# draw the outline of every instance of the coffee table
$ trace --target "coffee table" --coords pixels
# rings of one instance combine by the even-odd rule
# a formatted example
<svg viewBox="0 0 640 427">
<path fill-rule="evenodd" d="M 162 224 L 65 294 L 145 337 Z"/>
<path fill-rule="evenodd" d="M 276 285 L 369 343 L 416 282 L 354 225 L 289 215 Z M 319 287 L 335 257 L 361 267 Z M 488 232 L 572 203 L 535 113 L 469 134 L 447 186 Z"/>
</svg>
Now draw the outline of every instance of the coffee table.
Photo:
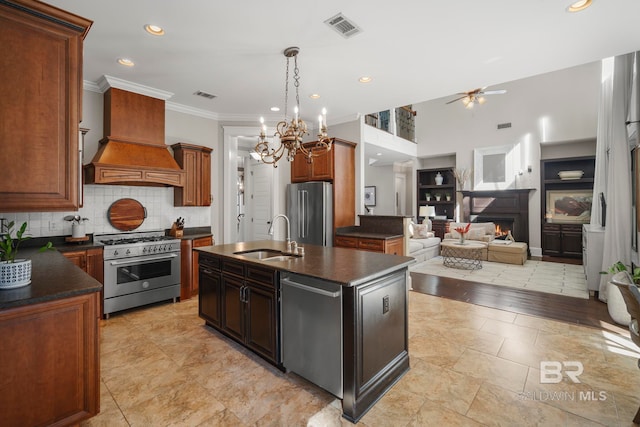
<svg viewBox="0 0 640 427">
<path fill-rule="evenodd" d="M 470 241 L 468 240 L 461 244 L 459 241 L 443 241 L 441 244 L 441 255 L 443 258 L 443 265 L 447 267 L 471 270 L 482 269 L 482 251 L 487 247 L 486 243 L 475 241 Z"/>
</svg>

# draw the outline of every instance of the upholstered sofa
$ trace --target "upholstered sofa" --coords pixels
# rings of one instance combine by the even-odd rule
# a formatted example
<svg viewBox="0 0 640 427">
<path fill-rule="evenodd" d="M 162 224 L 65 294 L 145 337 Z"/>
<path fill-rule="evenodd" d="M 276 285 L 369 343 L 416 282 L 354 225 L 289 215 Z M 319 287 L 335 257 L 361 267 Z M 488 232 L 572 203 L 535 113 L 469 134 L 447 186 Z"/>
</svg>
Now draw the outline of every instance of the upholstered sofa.
<svg viewBox="0 0 640 427">
<path fill-rule="evenodd" d="M 528 247 L 526 243 L 520 242 L 514 242 L 507 245 L 501 240 L 495 240 L 495 225 L 492 221 L 482 223 L 471 223 L 471 227 L 465 238 L 471 240 L 483 242 L 487 246 L 482 250 L 481 260 L 488 261 L 523 265 L 528 257 L 527 251 Z M 468 223 L 458 223 L 450 222 L 449 232 L 445 234 L 445 241 L 450 240 L 459 240 L 461 234 L 454 230 L 459 227 L 465 227 Z"/>
<path fill-rule="evenodd" d="M 425 261 L 439 255 L 440 251 L 440 244 L 441 240 L 439 237 L 435 237 L 433 232 L 431 230 L 431 222 L 428 220 L 419 225 L 414 224 L 410 224 L 405 236 L 408 242 L 408 256 L 415 258 L 417 262 Z"/>
</svg>

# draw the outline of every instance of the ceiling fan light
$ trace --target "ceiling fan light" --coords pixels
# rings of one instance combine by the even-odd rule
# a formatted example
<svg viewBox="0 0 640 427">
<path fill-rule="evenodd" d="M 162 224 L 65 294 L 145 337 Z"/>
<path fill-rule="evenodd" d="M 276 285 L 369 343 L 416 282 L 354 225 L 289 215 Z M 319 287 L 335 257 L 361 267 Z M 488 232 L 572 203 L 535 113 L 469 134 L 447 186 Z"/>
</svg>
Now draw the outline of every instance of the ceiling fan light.
<svg viewBox="0 0 640 427">
<path fill-rule="evenodd" d="M 468 96 L 462 99 L 463 104 L 466 106 L 468 106 L 471 102 L 472 104 L 472 99 Z"/>
<path fill-rule="evenodd" d="M 474 105 L 474 102 L 469 102 L 465 104 L 465 108 L 470 109 L 472 109 Z"/>
<path fill-rule="evenodd" d="M 484 104 L 486 101 L 487 100 L 483 97 L 478 97 L 476 98 L 478 103 L 480 104 Z"/>
</svg>

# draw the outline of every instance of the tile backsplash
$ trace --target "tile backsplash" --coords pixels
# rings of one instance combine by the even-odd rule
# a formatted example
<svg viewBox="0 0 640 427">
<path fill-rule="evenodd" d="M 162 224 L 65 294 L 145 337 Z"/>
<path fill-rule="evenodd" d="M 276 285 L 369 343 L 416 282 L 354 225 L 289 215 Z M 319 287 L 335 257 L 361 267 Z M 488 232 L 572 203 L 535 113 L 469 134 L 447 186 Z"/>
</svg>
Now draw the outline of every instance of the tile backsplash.
<svg viewBox="0 0 640 427">
<path fill-rule="evenodd" d="M 71 222 L 62 219 L 68 215 L 79 215 L 90 220 L 86 223 L 86 234 L 116 233 L 120 231 L 111 226 L 107 217 L 108 210 L 112 203 L 123 198 L 131 198 L 137 200 L 146 208 L 147 216 L 143 223 L 136 231 L 147 231 L 168 229 L 179 216 L 185 218 L 185 227 L 192 227 L 211 226 L 211 207 L 173 207 L 174 191 L 172 187 L 113 186 L 105 185 L 84 185 L 84 206 L 77 211 L 63 212 L 36 212 L 14 213 L 0 213 L 0 218 L 5 218 L 9 221 L 15 221 L 18 226 L 24 222 L 28 221 L 28 234 L 33 237 L 60 236 L 72 235 Z"/>
</svg>

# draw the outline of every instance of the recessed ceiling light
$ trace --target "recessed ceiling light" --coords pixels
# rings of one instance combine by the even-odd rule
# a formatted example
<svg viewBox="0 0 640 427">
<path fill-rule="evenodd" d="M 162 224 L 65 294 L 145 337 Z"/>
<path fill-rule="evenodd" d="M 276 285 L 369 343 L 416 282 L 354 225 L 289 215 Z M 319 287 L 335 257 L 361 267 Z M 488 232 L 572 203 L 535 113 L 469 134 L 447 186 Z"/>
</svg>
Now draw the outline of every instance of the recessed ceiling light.
<svg viewBox="0 0 640 427">
<path fill-rule="evenodd" d="M 319 99 L 320 97 L 320 95 L 316 93 L 315 93 L 308 96 L 312 99 Z"/>
<path fill-rule="evenodd" d="M 116 61 L 120 64 L 128 67 L 132 67 L 136 64 L 130 59 L 126 58 L 120 58 Z"/>
<path fill-rule="evenodd" d="M 280 108 L 278 107 L 274 107 L 276 106 L 270 108 L 270 110 L 274 112 L 276 112 L 280 111 Z"/>
<path fill-rule="evenodd" d="M 165 34 L 165 32 L 163 28 L 159 26 L 151 24 L 146 24 L 144 27 L 145 31 L 155 36 L 161 36 Z"/>
<path fill-rule="evenodd" d="M 579 0 L 572 3 L 568 6 L 567 11 L 572 13 L 581 11 L 587 8 L 592 5 L 592 0 Z"/>
<path fill-rule="evenodd" d="M 372 80 L 373 79 L 369 76 L 363 76 L 359 78 L 359 82 L 364 83 L 370 83 Z"/>
<path fill-rule="evenodd" d="M 382 156 L 382 153 L 381 152 L 377 152 L 376 155 L 378 156 Z"/>
</svg>

